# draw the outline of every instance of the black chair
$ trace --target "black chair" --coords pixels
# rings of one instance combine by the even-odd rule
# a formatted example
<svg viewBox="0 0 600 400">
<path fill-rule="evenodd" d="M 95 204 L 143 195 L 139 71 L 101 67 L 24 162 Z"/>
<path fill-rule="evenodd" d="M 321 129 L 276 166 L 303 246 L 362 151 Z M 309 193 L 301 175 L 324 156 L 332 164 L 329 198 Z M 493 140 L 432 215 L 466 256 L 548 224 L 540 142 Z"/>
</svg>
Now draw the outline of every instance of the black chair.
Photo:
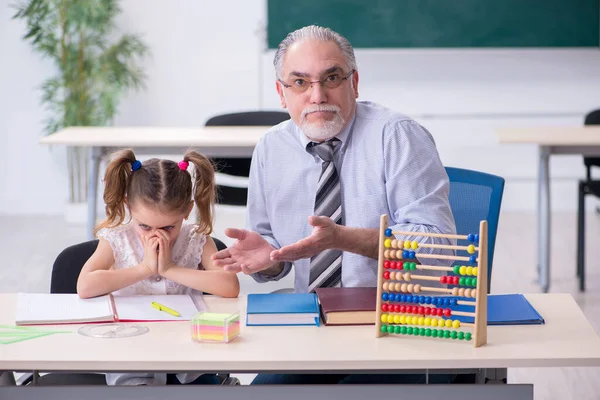
<svg viewBox="0 0 600 400">
<path fill-rule="evenodd" d="M 591 194 L 600 198 L 600 180 L 593 180 L 591 176 L 591 167 L 600 167 L 600 157 L 584 157 L 583 159 L 586 170 L 586 176 L 585 180 L 580 180 L 578 187 L 578 205 L 577 228 L 577 275 L 579 279 L 579 289 L 581 292 L 585 291 L 585 201 L 585 196 Z M 584 121 L 584 125 L 600 125 L 600 108 L 587 114 Z"/>
<path fill-rule="evenodd" d="M 56 258 L 52 268 L 50 291 L 52 293 L 77 293 L 77 281 L 81 270 L 86 261 L 89 259 L 96 249 L 99 241 L 96 239 L 67 247 Z M 97 373 L 52 373 L 40 376 L 37 372 L 23 380 L 22 386 L 32 383 L 35 379 L 37 385 L 106 385 L 105 375 Z M 230 377 L 229 374 L 216 374 L 221 385 L 240 385 L 239 379 Z M 213 237 L 218 250 L 226 249 L 226 245 L 218 239 Z"/>
<path fill-rule="evenodd" d="M 213 126 L 273 126 L 291 118 L 287 112 L 275 111 L 251 111 L 218 115 L 210 118 L 204 125 L 208 127 Z M 251 158 L 241 158 L 211 157 L 215 163 L 217 171 L 227 175 L 241 177 L 249 177 Z M 247 201 L 247 187 L 239 187 L 229 186 L 224 185 L 217 185 L 217 191 L 218 195 L 217 202 L 223 204 L 241 206 L 245 206 Z"/>
</svg>

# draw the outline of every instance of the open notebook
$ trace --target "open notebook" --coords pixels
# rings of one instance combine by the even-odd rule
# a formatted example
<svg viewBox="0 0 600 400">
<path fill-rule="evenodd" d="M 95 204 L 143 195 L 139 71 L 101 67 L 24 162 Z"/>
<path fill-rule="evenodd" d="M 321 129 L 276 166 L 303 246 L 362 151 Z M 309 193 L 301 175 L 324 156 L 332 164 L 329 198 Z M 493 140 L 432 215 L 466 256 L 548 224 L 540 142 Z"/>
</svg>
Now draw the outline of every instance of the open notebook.
<svg viewBox="0 0 600 400">
<path fill-rule="evenodd" d="M 204 311 L 205 305 L 201 295 L 155 295 L 121 296 L 107 295 L 89 299 L 82 299 L 76 294 L 18 293 L 15 318 L 16 325 L 72 324 L 80 323 L 107 322 L 172 321 L 184 321 L 189 320 L 199 311 Z M 178 312 L 181 316 L 176 316 L 152 307 L 152 302 L 156 302 Z"/>
</svg>

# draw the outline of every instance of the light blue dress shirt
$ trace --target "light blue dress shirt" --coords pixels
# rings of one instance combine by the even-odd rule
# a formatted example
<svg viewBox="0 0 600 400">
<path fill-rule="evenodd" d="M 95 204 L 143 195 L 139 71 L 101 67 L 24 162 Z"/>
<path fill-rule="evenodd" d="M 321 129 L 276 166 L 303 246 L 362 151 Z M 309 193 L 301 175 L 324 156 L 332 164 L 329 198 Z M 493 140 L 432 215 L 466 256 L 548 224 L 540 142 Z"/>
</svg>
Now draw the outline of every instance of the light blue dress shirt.
<svg viewBox="0 0 600 400">
<path fill-rule="evenodd" d="M 334 155 L 334 163 L 340 175 L 344 226 L 379 229 L 381 214 L 388 214 L 390 229 L 401 231 L 445 233 L 454 234 L 456 229 L 448 198 L 449 180 L 436 148 L 432 135 L 414 120 L 372 102 L 357 102 L 353 119 L 337 137 L 343 143 Z M 312 230 L 307 218 L 314 214 L 315 193 L 321 170 L 321 159 L 307 145 L 311 142 L 290 119 L 273 127 L 261 138 L 254 151 L 250 173 L 247 212 L 247 229 L 258 232 L 276 249 L 293 243 L 311 234 Z M 342 287 L 377 286 L 377 260 L 344 251 L 342 261 Z M 295 272 L 294 285 L 296 292 L 308 292 L 309 258 L 293 262 Z M 259 282 L 278 280 L 287 275 L 292 268 L 292 263 L 286 263 L 282 273 L 276 276 L 270 276 L 260 273 L 253 274 L 253 278 Z M 454 240 L 424 238 L 413 235 L 397 239 L 417 240 L 422 243 L 455 244 Z M 419 249 L 419 251 L 440 254 L 454 254 L 448 250 Z M 435 263 L 433 259 L 422 259 L 421 264 L 449 264 L 443 261 Z"/>
</svg>

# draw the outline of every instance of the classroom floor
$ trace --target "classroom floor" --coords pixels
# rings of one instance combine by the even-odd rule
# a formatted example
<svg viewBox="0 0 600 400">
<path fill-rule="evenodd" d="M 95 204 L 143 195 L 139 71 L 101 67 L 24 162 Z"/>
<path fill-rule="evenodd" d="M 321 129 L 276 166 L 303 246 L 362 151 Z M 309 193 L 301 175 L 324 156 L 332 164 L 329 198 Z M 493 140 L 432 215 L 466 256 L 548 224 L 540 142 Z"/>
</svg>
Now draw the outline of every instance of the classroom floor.
<svg viewBox="0 0 600 400">
<path fill-rule="evenodd" d="M 0 267 L 0 292 L 26 291 L 31 292 L 44 292 L 49 290 L 50 270 L 53 260 L 60 251 L 69 245 L 85 240 L 84 226 L 68 225 L 59 217 L 15 216 L 0 216 L 0 254 L 4 254 L 4 262 Z M 566 292 L 571 293 L 596 331 L 600 333 L 600 246 L 596 247 L 596 241 L 600 236 L 600 215 L 590 213 L 587 217 L 586 235 L 588 244 L 586 255 L 587 267 L 587 291 L 582 294 L 578 292 L 575 274 L 576 234 L 575 229 L 576 217 L 574 213 L 554 213 L 552 227 L 552 281 L 551 292 Z M 492 286 L 492 293 L 513 292 L 530 293 L 541 291 L 534 282 L 536 257 L 535 238 L 536 217 L 533 213 L 506 212 L 501 215 L 495 252 Z M 508 380 L 512 383 L 534 383 L 535 400 L 558 399 L 563 400 L 572 399 L 600 399 L 600 368 L 529 368 L 525 369 L 509 369 Z M 268 292 L 280 288 L 292 286 L 291 277 L 277 283 L 257 284 L 250 278 L 241 275 L 241 286 L 243 294 L 254 292 Z M 244 384 L 250 382 L 253 375 L 237 375 Z"/>
</svg>

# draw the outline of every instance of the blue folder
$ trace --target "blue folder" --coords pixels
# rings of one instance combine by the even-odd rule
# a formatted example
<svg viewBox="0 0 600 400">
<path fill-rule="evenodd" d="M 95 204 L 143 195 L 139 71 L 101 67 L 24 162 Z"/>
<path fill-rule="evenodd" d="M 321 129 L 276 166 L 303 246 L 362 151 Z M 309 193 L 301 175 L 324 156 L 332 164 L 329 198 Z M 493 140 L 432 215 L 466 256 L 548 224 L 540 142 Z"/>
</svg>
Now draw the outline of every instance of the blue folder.
<svg viewBox="0 0 600 400">
<path fill-rule="evenodd" d="M 252 326 L 298 325 L 320 325 L 320 318 L 318 298 L 315 293 L 270 293 L 268 294 L 249 294 L 247 298 L 247 311 L 246 326 Z"/>
<path fill-rule="evenodd" d="M 522 294 L 501 294 L 497 295 L 488 295 L 488 325 L 517 325 L 544 324 L 545 322 L 543 318 Z M 465 306 L 453 306 L 451 310 L 460 311 L 473 312 L 475 307 Z M 452 319 L 457 319 L 463 322 L 470 323 L 474 322 L 474 317 L 452 316 Z M 472 301 L 474 299 L 467 299 Z"/>
</svg>

